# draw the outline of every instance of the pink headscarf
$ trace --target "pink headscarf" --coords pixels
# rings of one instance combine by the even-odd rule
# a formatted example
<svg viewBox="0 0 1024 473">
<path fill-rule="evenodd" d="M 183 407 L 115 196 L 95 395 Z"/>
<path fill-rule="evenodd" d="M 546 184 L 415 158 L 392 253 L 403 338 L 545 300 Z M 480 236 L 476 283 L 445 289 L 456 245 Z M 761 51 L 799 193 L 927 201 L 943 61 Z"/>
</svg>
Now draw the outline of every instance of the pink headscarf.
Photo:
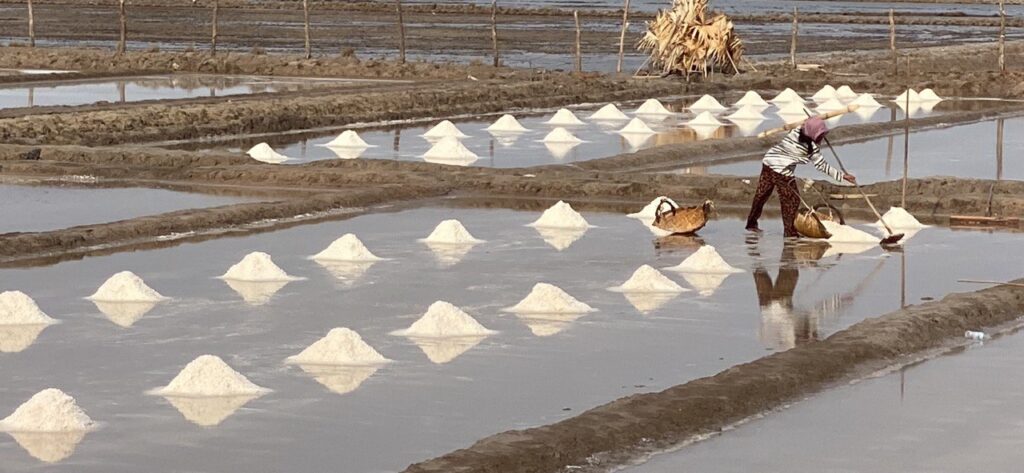
<svg viewBox="0 0 1024 473">
<path fill-rule="evenodd" d="M 828 134 L 829 130 L 825 121 L 818 117 L 811 117 L 803 124 L 803 134 L 812 140 L 816 144 L 820 144 L 824 137 Z"/>
</svg>

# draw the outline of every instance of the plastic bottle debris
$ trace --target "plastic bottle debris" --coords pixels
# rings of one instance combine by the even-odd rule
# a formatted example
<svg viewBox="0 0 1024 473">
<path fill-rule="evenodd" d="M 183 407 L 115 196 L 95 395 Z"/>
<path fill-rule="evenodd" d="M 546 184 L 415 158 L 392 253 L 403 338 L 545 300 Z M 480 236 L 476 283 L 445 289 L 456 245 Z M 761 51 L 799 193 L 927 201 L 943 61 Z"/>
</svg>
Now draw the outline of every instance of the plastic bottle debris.
<svg viewBox="0 0 1024 473">
<path fill-rule="evenodd" d="M 969 331 L 965 331 L 964 337 L 970 340 L 983 341 L 990 337 L 983 332 L 979 331 L 973 331 L 967 330 Z"/>
</svg>

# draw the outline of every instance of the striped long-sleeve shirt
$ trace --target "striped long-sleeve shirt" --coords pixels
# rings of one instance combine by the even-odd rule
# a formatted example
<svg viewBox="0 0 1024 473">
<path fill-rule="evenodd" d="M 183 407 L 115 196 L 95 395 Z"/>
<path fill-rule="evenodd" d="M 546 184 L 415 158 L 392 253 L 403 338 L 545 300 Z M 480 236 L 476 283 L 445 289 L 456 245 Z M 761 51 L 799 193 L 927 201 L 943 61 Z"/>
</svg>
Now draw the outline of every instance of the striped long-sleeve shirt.
<svg viewBox="0 0 1024 473">
<path fill-rule="evenodd" d="M 824 159 L 820 151 L 820 147 L 809 140 L 801 142 L 800 137 L 801 129 L 794 129 L 786 135 L 784 139 L 769 150 L 763 159 L 763 164 L 767 166 L 774 171 L 786 176 L 794 176 L 797 164 L 813 164 L 816 169 L 838 181 L 842 181 L 843 173 L 829 165 Z"/>
</svg>

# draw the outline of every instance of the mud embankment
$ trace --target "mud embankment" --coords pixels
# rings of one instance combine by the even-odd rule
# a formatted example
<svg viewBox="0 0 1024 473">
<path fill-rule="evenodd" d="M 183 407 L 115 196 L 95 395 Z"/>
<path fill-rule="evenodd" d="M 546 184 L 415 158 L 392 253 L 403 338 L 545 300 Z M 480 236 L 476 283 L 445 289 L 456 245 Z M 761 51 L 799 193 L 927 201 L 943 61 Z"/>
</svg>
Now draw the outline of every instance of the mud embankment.
<svg viewBox="0 0 1024 473">
<path fill-rule="evenodd" d="M 862 374 L 865 370 L 882 368 L 921 351 L 937 348 L 953 337 L 962 337 L 964 331 L 1002 324 L 1017 318 L 1024 312 L 1024 289 L 1002 286 L 970 293 L 952 294 L 939 301 L 910 307 L 876 318 L 863 321 L 820 342 L 804 345 L 748 363 L 732 367 L 714 376 L 696 380 L 656 393 L 629 396 L 590 410 L 576 417 L 542 427 L 502 433 L 480 440 L 470 447 L 408 467 L 407 473 L 456 472 L 528 473 L 561 471 L 570 466 L 575 471 L 603 471 L 636 456 L 683 443 L 702 435 L 715 433 L 723 428 Z"/>
</svg>

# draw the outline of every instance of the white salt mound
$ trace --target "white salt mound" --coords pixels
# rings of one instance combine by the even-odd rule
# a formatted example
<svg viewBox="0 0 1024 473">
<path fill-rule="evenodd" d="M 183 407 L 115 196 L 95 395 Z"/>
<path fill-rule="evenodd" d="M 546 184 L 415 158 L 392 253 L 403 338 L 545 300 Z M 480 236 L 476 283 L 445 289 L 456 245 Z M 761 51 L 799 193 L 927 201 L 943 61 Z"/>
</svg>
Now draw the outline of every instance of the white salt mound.
<svg viewBox="0 0 1024 473">
<path fill-rule="evenodd" d="M 338 365 L 347 366 L 369 366 L 383 364 L 390 361 L 365 342 L 358 333 L 347 328 L 334 328 L 324 337 L 314 343 L 298 354 L 287 358 L 286 362 L 301 364 Z"/>
<path fill-rule="evenodd" d="M 620 134 L 654 134 L 657 133 L 644 122 L 638 118 L 633 118 L 626 126 L 619 131 Z"/>
<path fill-rule="evenodd" d="M 846 110 L 848 107 L 838 100 L 839 99 L 832 98 L 819 105 L 816 109 L 820 112 L 829 112 L 842 110 Z"/>
<path fill-rule="evenodd" d="M 913 104 L 921 102 L 921 99 L 918 92 L 913 89 L 909 89 L 897 96 L 894 100 L 897 104 L 901 104 L 905 105 L 908 99 L 909 94 L 909 102 Z"/>
<path fill-rule="evenodd" d="M 89 431 L 96 425 L 77 404 L 73 398 L 58 389 L 50 388 L 37 393 L 19 407 L 9 416 L 0 422 L 0 430 L 10 432 L 58 432 Z"/>
<path fill-rule="evenodd" d="M 926 88 L 919 93 L 919 99 L 923 102 L 938 102 L 944 100 L 939 96 L 930 88 Z"/>
<path fill-rule="evenodd" d="M 524 299 L 514 306 L 503 310 L 508 312 L 534 314 L 569 314 L 595 312 L 595 310 L 588 305 L 574 298 L 558 287 L 547 283 L 537 283 L 529 294 Z"/>
<path fill-rule="evenodd" d="M 212 355 L 202 355 L 186 365 L 168 385 L 150 392 L 152 394 L 168 396 L 193 396 L 197 397 L 210 396 L 232 396 L 259 395 L 269 391 L 252 383 L 247 378 L 230 367 L 219 357 Z"/>
<path fill-rule="evenodd" d="M 696 116 L 694 119 L 690 120 L 687 124 L 692 127 L 697 126 L 719 126 L 723 125 L 711 112 L 705 111 Z"/>
<path fill-rule="evenodd" d="M 431 147 L 423 156 L 425 159 L 444 160 L 475 160 L 479 157 L 462 144 L 458 138 L 449 136 L 442 138 Z"/>
<path fill-rule="evenodd" d="M 721 111 L 727 109 L 719 101 L 712 96 L 708 95 L 704 95 L 688 108 L 692 111 L 713 111 L 711 112 Z"/>
<path fill-rule="evenodd" d="M 882 106 L 871 94 L 864 93 L 857 97 L 852 103 L 853 104 L 857 105 L 861 108 L 878 108 Z"/>
<path fill-rule="evenodd" d="M 804 102 L 803 98 L 798 94 L 790 88 L 786 88 L 770 101 L 773 103 L 777 104 L 795 102 L 800 103 Z"/>
<path fill-rule="evenodd" d="M 578 118 L 574 113 L 567 109 L 563 108 L 556 112 L 554 116 L 545 123 L 550 125 L 567 126 L 575 126 L 584 125 L 585 123 Z"/>
<path fill-rule="evenodd" d="M 653 200 L 638 212 L 626 216 L 631 218 L 644 219 L 649 219 L 653 220 L 655 218 L 657 209 L 662 200 L 668 200 L 671 204 L 676 205 L 675 201 L 665 196 L 659 196 Z M 664 208 L 668 208 L 667 204 Z"/>
<path fill-rule="evenodd" d="M 827 232 L 832 235 L 827 241 L 841 243 L 877 243 L 881 240 L 877 237 L 850 226 L 845 225 L 825 220 L 821 220 Z"/>
<path fill-rule="evenodd" d="M 643 265 L 636 270 L 629 279 L 619 286 L 608 289 L 616 292 L 635 293 L 678 293 L 686 291 L 683 287 L 676 283 L 654 268 L 648 265 Z"/>
<path fill-rule="evenodd" d="M 914 216 L 901 207 L 892 207 L 882 216 L 882 220 L 878 221 L 873 224 L 877 227 L 884 227 L 882 221 L 889 225 L 892 229 L 918 229 L 927 228 L 928 226 L 920 223 Z"/>
<path fill-rule="evenodd" d="M 484 241 L 475 238 L 468 231 L 459 220 L 452 219 L 443 221 L 438 225 L 428 237 L 422 240 L 423 242 L 432 243 L 454 245 L 463 245 L 481 243 Z"/>
<path fill-rule="evenodd" d="M 95 293 L 86 298 L 93 301 L 112 302 L 156 302 L 168 299 L 149 287 L 141 278 L 129 271 L 123 271 L 113 275 L 104 282 Z"/>
<path fill-rule="evenodd" d="M 607 104 L 599 109 L 589 117 L 591 120 L 606 121 L 610 121 L 629 120 L 628 116 L 623 113 L 615 104 Z"/>
<path fill-rule="evenodd" d="M 725 117 L 732 121 L 743 120 L 764 120 L 765 116 L 761 112 L 757 106 L 743 106 L 735 112 Z"/>
<path fill-rule="evenodd" d="M 656 99 L 648 99 L 636 109 L 634 113 L 638 115 L 673 115 L 673 113 L 664 106 L 661 102 Z"/>
<path fill-rule="evenodd" d="M 444 120 L 433 127 L 421 136 L 425 138 L 434 139 L 439 139 L 448 137 L 459 138 L 467 138 L 468 136 L 461 131 L 450 120 Z"/>
<path fill-rule="evenodd" d="M 279 163 L 289 160 L 290 158 L 275 151 L 269 144 L 262 142 L 249 149 L 246 154 L 255 160 L 268 163 Z"/>
<path fill-rule="evenodd" d="M 372 147 L 360 137 L 357 132 L 350 130 L 345 130 L 338 136 L 326 144 L 327 147 L 342 148 L 360 148 L 358 149 Z"/>
<path fill-rule="evenodd" d="M 17 325 L 50 325 L 58 322 L 51 318 L 40 309 L 33 299 L 21 291 L 6 291 L 0 294 L 0 326 Z"/>
<path fill-rule="evenodd" d="M 457 307 L 447 302 L 437 301 L 431 305 L 423 316 L 406 329 L 392 332 L 393 335 L 429 338 L 462 337 L 479 337 L 497 333 L 486 328 L 469 315 Z"/>
<path fill-rule="evenodd" d="M 700 248 L 694 253 L 685 259 L 681 264 L 666 269 L 679 272 L 690 273 L 725 274 L 742 272 L 742 270 L 731 266 L 721 257 L 713 246 L 709 245 L 705 245 Z"/>
<path fill-rule="evenodd" d="M 327 261 L 360 262 L 371 262 L 383 260 L 376 256 L 362 243 L 356 235 L 349 233 L 339 238 L 333 242 L 324 250 L 310 258 L 314 260 Z"/>
<path fill-rule="evenodd" d="M 776 108 L 778 108 L 777 115 L 797 115 L 801 116 L 806 117 L 806 109 L 802 102 L 789 102 L 781 104 Z"/>
<path fill-rule="evenodd" d="M 751 106 L 752 107 L 767 107 L 768 103 L 755 91 L 751 90 L 746 92 L 744 96 L 733 104 L 736 106 L 741 107 Z"/>
<path fill-rule="evenodd" d="M 819 102 L 823 102 L 828 100 L 837 98 L 836 89 L 830 85 L 826 85 L 820 89 L 812 97 L 813 100 Z"/>
<path fill-rule="evenodd" d="M 509 114 L 505 114 L 488 127 L 485 130 L 493 132 L 516 133 L 529 131 L 513 116 Z"/>
<path fill-rule="evenodd" d="M 281 282 L 297 280 L 298 278 L 288 275 L 285 271 L 272 262 L 271 255 L 261 252 L 253 252 L 248 254 L 238 263 L 230 267 L 224 275 L 220 276 L 221 279 L 250 282 Z"/>
<path fill-rule="evenodd" d="M 547 143 L 581 143 L 582 141 L 565 128 L 561 127 L 557 127 L 549 133 L 543 138 L 542 142 Z"/>
<path fill-rule="evenodd" d="M 551 207 L 545 210 L 539 219 L 528 225 L 532 227 L 560 229 L 585 229 L 590 227 L 589 223 L 585 220 L 583 216 L 574 210 L 571 205 L 563 201 L 559 201 Z"/>
<path fill-rule="evenodd" d="M 857 98 L 858 94 L 848 85 L 843 85 L 836 90 L 836 94 L 837 98 L 845 100 Z"/>
</svg>

